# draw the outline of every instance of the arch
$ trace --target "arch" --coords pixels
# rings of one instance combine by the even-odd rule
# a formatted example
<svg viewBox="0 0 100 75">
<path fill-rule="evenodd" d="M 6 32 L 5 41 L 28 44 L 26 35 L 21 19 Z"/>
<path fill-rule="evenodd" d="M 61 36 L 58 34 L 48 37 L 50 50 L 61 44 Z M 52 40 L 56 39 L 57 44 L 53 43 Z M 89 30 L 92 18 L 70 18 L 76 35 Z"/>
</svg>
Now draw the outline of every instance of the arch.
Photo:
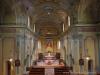
<svg viewBox="0 0 100 75">
<path fill-rule="evenodd" d="M 95 44 L 96 40 L 95 39 L 93 36 L 87 36 L 84 40 L 84 46 L 85 52 L 84 50 L 85 58 L 88 56 L 91 57 L 89 58 L 93 60 L 93 71 L 95 68 L 95 51 L 96 49 Z M 87 66 L 87 68 L 88 68 L 88 67 Z"/>
</svg>

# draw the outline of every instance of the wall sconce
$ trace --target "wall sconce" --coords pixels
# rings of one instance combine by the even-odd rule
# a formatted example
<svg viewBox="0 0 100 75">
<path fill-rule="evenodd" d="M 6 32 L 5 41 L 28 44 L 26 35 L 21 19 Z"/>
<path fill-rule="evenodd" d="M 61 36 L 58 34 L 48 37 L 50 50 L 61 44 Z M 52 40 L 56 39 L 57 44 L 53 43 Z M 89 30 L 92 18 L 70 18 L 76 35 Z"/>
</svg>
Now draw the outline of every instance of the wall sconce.
<svg viewBox="0 0 100 75">
<path fill-rule="evenodd" d="M 14 59 L 10 58 L 9 61 L 12 62 L 13 60 Z"/>
<path fill-rule="evenodd" d="M 86 56 L 86 60 L 90 60 L 90 56 Z"/>
</svg>

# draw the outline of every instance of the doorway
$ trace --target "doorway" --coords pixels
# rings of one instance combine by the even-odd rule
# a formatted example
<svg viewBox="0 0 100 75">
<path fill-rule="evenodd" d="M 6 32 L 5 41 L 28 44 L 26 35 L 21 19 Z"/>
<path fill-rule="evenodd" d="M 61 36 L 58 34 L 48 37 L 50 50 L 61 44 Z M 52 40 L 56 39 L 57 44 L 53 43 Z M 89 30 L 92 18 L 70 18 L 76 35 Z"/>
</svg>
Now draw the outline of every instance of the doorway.
<svg viewBox="0 0 100 75">
<path fill-rule="evenodd" d="M 11 62 L 10 61 L 6 61 L 6 68 L 7 74 L 5 75 L 11 75 Z"/>
</svg>

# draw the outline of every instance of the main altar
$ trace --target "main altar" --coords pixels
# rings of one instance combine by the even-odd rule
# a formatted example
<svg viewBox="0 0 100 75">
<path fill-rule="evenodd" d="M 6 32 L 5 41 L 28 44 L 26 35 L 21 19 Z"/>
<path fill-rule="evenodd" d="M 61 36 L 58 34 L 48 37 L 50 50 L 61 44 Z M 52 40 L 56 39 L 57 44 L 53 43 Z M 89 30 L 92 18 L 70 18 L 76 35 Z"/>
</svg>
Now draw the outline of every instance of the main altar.
<svg viewBox="0 0 100 75">
<path fill-rule="evenodd" d="M 36 69 L 35 70 L 39 68 L 40 69 L 42 69 L 43 67 L 44 71 L 44 75 L 55 75 L 55 68 L 60 68 L 65 66 L 64 62 L 62 60 L 61 62 L 60 53 L 53 53 L 49 51 L 47 52 L 43 54 L 44 53 L 40 53 L 38 54 L 38 58 L 35 62 L 35 65 L 34 63 L 32 67 Z"/>
<path fill-rule="evenodd" d="M 60 53 L 54 53 L 48 52 L 46 53 L 42 54 L 44 53 L 39 53 L 38 55 L 38 59 L 34 62 L 36 63 L 32 65 L 34 66 L 39 67 L 55 67 L 64 66 L 65 65 L 63 61 L 61 61 L 62 59 L 60 57 Z"/>
<path fill-rule="evenodd" d="M 62 58 L 61 60 L 60 53 L 54 53 L 47 51 L 49 52 L 43 53 L 39 53 L 38 55 L 38 59 L 32 64 L 34 65 L 30 67 L 29 71 L 29 75 L 69 75 L 70 72 L 68 72 L 72 69 L 64 64 L 64 60 Z"/>
</svg>

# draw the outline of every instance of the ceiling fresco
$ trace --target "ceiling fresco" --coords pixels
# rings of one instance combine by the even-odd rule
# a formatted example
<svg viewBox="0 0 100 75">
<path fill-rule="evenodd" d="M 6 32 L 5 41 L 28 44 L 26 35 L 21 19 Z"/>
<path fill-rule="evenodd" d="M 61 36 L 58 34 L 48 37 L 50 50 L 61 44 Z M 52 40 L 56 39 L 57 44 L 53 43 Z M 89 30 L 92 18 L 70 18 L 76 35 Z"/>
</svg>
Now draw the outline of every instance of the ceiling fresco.
<svg viewBox="0 0 100 75">
<path fill-rule="evenodd" d="M 0 6 L 1 10 L 0 14 L 5 15 L 14 13 L 12 14 L 18 14 L 22 13 L 27 15 L 31 17 L 32 21 L 32 25 L 35 25 L 36 29 L 36 32 L 42 36 L 48 36 L 48 35 L 52 37 L 53 36 L 57 36 L 61 34 L 62 32 L 63 34 L 63 23 L 65 26 L 67 31 L 68 25 L 68 17 L 69 15 L 71 19 L 71 23 L 86 23 L 99 22 L 100 20 L 100 13 L 99 15 L 100 9 L 99 11 L 100 7 L 100 0 L 4 0 L 2 1 L 0 0 Z M 96 14 L 93 13 L 97 12 L 96 13 Z M 94 19 L 91 19 L 92 18 Z"/>
</svg>

